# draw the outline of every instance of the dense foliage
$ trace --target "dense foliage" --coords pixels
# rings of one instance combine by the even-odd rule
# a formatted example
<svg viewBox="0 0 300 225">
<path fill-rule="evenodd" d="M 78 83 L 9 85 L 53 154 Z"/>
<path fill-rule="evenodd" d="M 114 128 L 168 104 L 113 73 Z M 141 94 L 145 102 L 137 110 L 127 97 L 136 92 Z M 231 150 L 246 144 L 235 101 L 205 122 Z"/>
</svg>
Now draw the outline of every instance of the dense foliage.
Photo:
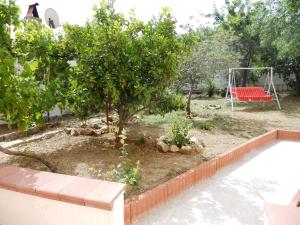
<svg viewBox="0 0 300 225">
<path fill-rule="evenodd" d="M 1 45 L 0 52 L 0 119 L 6 120 L 9 124 L 16 123 L 20 128 L 24 129 L 28 127 L 32 121 L 39 118 L 39 115 L 36 110 L 38 103 L 36 96 L 38 95 L 37 83 L 33 75 L 33 71 L 37 68 L 35 62 L 28 62 L 22 57 L 16 57 L 15 50 L 13 47 L 13 43 L 10 37 L 13 27 L 17 28 L 19 24 L 18 15 L 18 8 L 13 1 L 0 0 L 0 41 Z"/>
<path fill-rule="evenodd" d="M 181 76 L 178 85 L 182 86 L 187 85 L 189 89 L 189 93 L 187 102 L 186 109 L 188 116 L 190 115 L 191 111 L 190 107 L 191 97 L 193 90 L 197 87 L 198 90 L 213 79 L 219 77 L 223 77 L 227 76 L 229 66 L 230 67 L 236 67 L 239 62 L 240 55 L 233 50 L 233 44 L 236 39 L 232 35 L 232 34 L 220 29 L 215 30 L 206 28 L 197 34 L 201 37 L 201 41 L 196 43 L 192 49 L 192 51 L 185 55 L 181 62 L 180 68 L 180 72 Z"/>
<path fill-rule="evenodd" d="M 78 26 L 66 26 L 66 41 L 74 53 L 74 57 L 77 62 L 76 70 L 80 72 L 74 74 L 73 78 L 85 84 L 87 91 L 91 92 L 94 98 L 98 99 L 99 105 L 104 101 L 109 101 L 111 108 L 117 112 L 119 117 L 117 137 L 123 129 L 126 121 L 138 112 L 160 101 L 165 91 L 172 83 L 176 77 L 177 66 L 181 49 L 180 42 L 175 31 L 175 20 L 165 8 L 160 15 L 145 23 L 138 20 L 132 15 L 130 19 L 126 19 L 123 15 L 115 12 L 113 4 L 102 0 L 100 7 L 96 7 L 94 20 L 82 27 Z"/>
<path fill-rule="evenodd" d="M 226 5 L 225 10 L 221 11 L 216 10 L 214 15 L 217 24 L 225 29 L 233 32 L 238 39 L 235 51 L 240 53 L 243 57 L 239 64 L 244 67 L 267 66 L 271 66 L 275 67 L 275 71 L 287 81 L 294 89 L 299 96 L 300 94 L 300 62 L 299 45 L 300 31 L 299 27 L 300 23 L 300 4 L 298 0 L 270 0 L 258 1 L 254 3 L 244 0 L 234 0 L 232 1 L 225 1 Z M 248 73 L 243 71 L 243 86 L 247 83 Z"/>
<path fill-rule="evenodd" d="M 63 110 L 66 104 L 66 97 L 67 93 L 66 91 L 69 86 L 68 81 L 69 64 L 63 50 L 62 41 L 62 37 L 60 36 L 55 37 L 52 29 L 46 27 L 37 20 L 32 19 L 23 21 L 21 25 L 15 34 L 14 47 L 15 52 L 27 60 L 35 62 L 36 68 L 34 72 L 34 77 L 37 82 L 39 93 L 38 99 L 39 103 L 38 110 L 42 113 L 51 111 L 55 106 L 59 106 Z"/>
</svg>

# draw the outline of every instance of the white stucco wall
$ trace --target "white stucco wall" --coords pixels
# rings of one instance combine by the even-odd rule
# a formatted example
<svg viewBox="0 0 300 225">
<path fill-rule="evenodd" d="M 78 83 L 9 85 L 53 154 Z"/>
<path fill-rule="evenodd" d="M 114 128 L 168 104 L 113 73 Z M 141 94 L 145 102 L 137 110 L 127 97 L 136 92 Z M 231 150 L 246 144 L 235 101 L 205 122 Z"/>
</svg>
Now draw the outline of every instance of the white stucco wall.
<svg viewBox="0 0 300 225">
<path fill-rule="evenodd" d="M 48 199 L 3 189 L 0 188 L 0 224 L 3 225 L 124 225 L 124 193 L 120 194 L 114 202 L 113 209 L 112 211 L 108 211 L 90 207 L 73 204 L 65 202 Z"/>
</svg>

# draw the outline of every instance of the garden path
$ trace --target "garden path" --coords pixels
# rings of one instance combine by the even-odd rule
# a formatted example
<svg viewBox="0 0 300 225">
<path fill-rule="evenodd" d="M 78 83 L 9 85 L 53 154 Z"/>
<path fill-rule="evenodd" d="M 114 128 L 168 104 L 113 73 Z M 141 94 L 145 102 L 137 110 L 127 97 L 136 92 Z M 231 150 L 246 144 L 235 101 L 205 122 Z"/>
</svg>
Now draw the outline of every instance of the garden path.
<svg viewBox="0 0 300 225">
<path fill-rule="evenodd" d="M 260 225 L 264 223 L 264 203 L 269 202 L 284 205 L 288 205 L 295 194 L 300 188 L 300 142 L 288 141 L 277 141 L 249 153 L 242 159 L 218 172 L 212 177 L 174 198 L 165 204 L 155 209 L 134 223 L 134 225 L 228 225 Z"/>
</svg>

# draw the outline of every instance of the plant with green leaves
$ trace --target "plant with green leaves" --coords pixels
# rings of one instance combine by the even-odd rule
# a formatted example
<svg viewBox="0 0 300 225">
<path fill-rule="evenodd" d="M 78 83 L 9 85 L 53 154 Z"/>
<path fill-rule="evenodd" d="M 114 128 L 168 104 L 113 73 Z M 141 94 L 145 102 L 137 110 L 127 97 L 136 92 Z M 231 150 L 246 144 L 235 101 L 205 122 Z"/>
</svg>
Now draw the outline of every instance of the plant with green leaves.
<svg viewBox="0 0 300 225">
<path fill-rule="evenodd" d="M 78 66 L 82 70 L 84 75 L 88 77 L 86 86 L 100 102 L 109 101 L 113 110 L 117 112 L 119 118 L 118 123 L 118 128 L 116 134 L 116 145 L 120 145 L 120 135 L 126 123 L 132 116 L 148 107 L 152 104 L 159 101 L 165 91 L 177 77 L 177 66 L 179 61 L 179 57 L 182 52 L 182 45 L 175 31 L 176 26 L 175 20 L 167 9 L 163 9 L 162 13 L 158 17 L 154 17 L 146 23 L 138 20 L 132 14 L 128 20 L 121 14 L 116 12 L 112 2 L 102 1 L 99 7 L 95 7 L 95 14 L 93 22 L 87 22 L 84 27 L 67 25 L 65 28 L 66 34 L 66 40 L 73 49 Z"/>
<path fill-rule="evenodd" d="M 178 116 L 174 116 L 171 121 L 171 123 L 168 129 L 168 134 L 167 138 L 168 144 L 173 144 L 177 146 L 177 147 L 181 147 L 189 144 L 189 138 L 188 136 L 190 128 L 191 130 L 192 125 L 193 124 L 184 119 Z"/>
<path fill-rule="evenodd" d="M 260 41 L 260 46 L 261 50 L 255 56 L 254 63 L 259 66 L 267 66 L 272 65 L 275 69 L 276 73 L 283 77 L 286 81 L 295 91 L 298 96 L 300 96 L 300 46 L 299 42 L 300 34 L 299 28 L 300 24 L 300 14 L 299 10 L 300 4 L 298 0 L 280 0 L 276 1 L 257 2 L 255 6 L 256 12 L 255 17 L 252 18 L 252 32 L 257 35 L 259 35 Z"/>
<path fill-rule="evenodd" d="M 18 14 L 19 10 L 14 1 L 10 1 L 0 0 L 0 41 L 1 45 L 0 52 L 0 118 L 6 121 L 10 124 L 16 123 L 18 127 L 24 130 L 28 128 L 32 123 L 32 122 L 40 119 L 40 113 L 35 110 L 36 106 L 38 105 L 38 101 L 36 97 L 38 94 L 38 86 L 33 73 L 37 68 L 36 62 L 29 62 L 23 57 L 16 57 L 14 46 L 10 37 L 12 31 L 12 27 L 19 27 Z"/>
<path fill-rule="evenodd" d="M 208 78 L 206 86 L 206 90 L 208 97 L 211 97 L 215 94 L 216 90 L 216 85 L 214 81 L 215 80 L 209 79 Z"/>
<path fill-rule="evenodd" d="M 158 102 L 154 102 L 154 104 L 150 105 L 149 110 L 150 114 L 159 114 L 163 115 L 166 113 L 172 112 L 173 111 L 184 110 L 184 108 L 186 104 L 186 99 L 184 95 L 177 93 L 171 90 L 166 90 L 164 95 L 162 96 Z"/>
<path fill-rule="evenodd" d="M 17 29 L 14 42 L 14 47 L 16 54 L 24 58 L 28 61 L 34 61 L 36 64 L 36 69 L 34 73 L 35 78 L 38 83 L 40 93 L 39 104 L 39 110 L 48 113 L 48 120 L 49 118 L 49 113 L 57 104 L 62 110 L 66 104 L 66 97 L 68 85 L 68 76 L 69 72 L 68 55 L 64 52 L 63 37 L 59 35 L 55 37 L 52 29 L 46 27 L 40 22 L 36 20 L 26 20 L 21 23 L 21 26 Z"/>
<path fill-rule="evenodd" d="M 1 45 L 0 52 L 0 119 L 7 121 L 9 125 L 16 123 L 19 128 L 25 130 L 29 128 L 34 122 L 41 122 L 42 117 L 41 113 L 38 109 L 39 105 L 39 90 L 38 83 L 34 74 L 37 69 L 37 65 L 36 61 L 28 62 L 25 57 L 16 53 L 14 46 L 10 37 L 13 27 L 17 28 L 19 24 L 18 18 L 19 14 L 18 15 L 19 10 L 14 1 L 0 0 L 0 41 Z M 5 154 L 13 156 L 21 156 L 31 158 L 41 162 L 53 172 L 57 170 L 53 164 L 45 159 L 46 158 L 33 152 L 26 151 L 13 151 L 0 146 L 0 151 Z"/>
<path fill-rule="evenodd" d="M 137 185 L 140 179 L 141 179 L 140 170 L 141 170 L 140 166 L 140 162 L 138 160 L 134 165 L 128 157 L 128 153 L 126 148 L 127 144 L 126 145 L 127 134 L 125 129 L 123 129 L 121 133 L 120 138 L 121 148 L 120 146 L 121 154 L 121 161 L 117 166 L 113 165 L 110 166 L 109 170 L 108 170 L 104 172 L 95 168 L 90 168 L 90 172 L 94 175 L 106 180 L 124 183 L 132 186 Z"/>
<path fill-rule="evenodd" d="M 84 85 L 84 83 L 80 84 L 75 80 L 72 80 L 71 83 L 68 93 L 68 104 L 70 108 L 70 109 L 75 115 L 78 118 L 82 121 L 82 126 L 86 128 L 86 123 L 88 116 L 90 116 L 93 112 L 97 112 L 97 100 L 92 96 L 90 91 Z"/>
<path fill-rule="evenodd" d="M 256 14 L 256 10 L 253 4 L 248 0 L 231 0 L 233 1 L 225 0 L 225 8 L 219 12 L 216 8 L 213 16 L 214 16 L 217 25 L 218 25 L 223 29 L 232 33 L 236 37 L 236 41 L 234 43 L 234 47 L 235 51 L 241 55 L 239 66 L 244 68 L 247 67 L 251 67 L 254 58 L 256 53 L 260 51 L 259 40 L 259 35 L 252 32 L 252 19 Z M 242 70 L 241 73 L 241 86 L 246 86 L 248 82 L 248 70 Z"/>
<path fill-rule="evenodd" d="M 189 89 L 189 95 L 188 93 L 186 108 L 187 116 L 190 117 L 191 111 L 191 99 L 193 92 L 197 85 L 202 84 L 217 77 L 220 74 L 222 78 L 227 72 L 229 67 L 235 67 L 237 64 L 238 66 L 240 55 L 233 51 L 232 45 L 236 39 L 232 35 L 232 34 L 221 29 L 209 29 L 207 28 L 198 33 L 201 35 L 201 41 L 194 46 L 191 52 L 185 55 L 181 62 L 180 69 L 180 74 L 181 74 L 179 82 L 181 86 L 188 85 Z"/>
</svg>

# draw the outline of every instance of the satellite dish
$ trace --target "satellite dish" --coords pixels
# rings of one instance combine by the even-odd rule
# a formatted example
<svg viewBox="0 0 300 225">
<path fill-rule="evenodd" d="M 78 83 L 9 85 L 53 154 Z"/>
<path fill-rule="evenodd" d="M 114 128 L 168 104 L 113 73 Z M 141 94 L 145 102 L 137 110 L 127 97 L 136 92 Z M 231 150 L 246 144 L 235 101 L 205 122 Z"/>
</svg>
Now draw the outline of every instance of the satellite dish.
<svg viewBox="0 0 300 225">
<path fill-rule="evenodd" d="M 54 29 L 58 27 L 59 25 L 59 18 L 58 14 L 54 9 L 50 8 L 48 8 L 45 12 L 45 21 L 48 25 L 49 27 Z"/>
</svg>

